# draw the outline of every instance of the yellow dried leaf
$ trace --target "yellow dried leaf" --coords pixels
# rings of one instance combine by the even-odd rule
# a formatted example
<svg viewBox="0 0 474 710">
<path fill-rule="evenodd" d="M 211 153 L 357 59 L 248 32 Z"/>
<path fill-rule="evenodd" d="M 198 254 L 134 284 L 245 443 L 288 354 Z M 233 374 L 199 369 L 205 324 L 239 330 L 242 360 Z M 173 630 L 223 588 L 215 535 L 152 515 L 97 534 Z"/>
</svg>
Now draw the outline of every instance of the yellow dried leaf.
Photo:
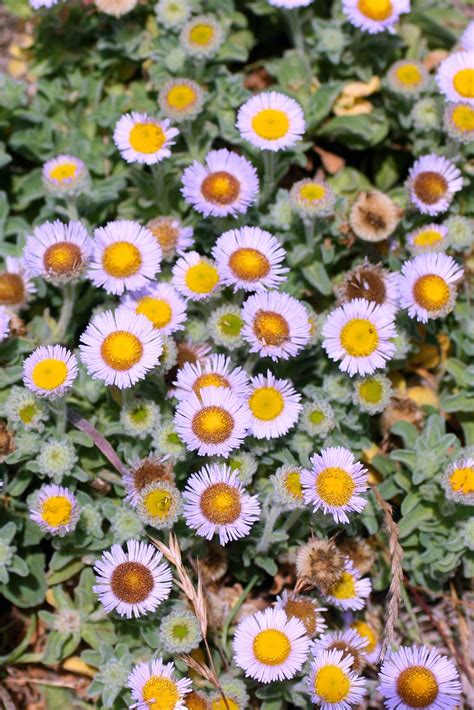
<svg viewBox="0 0 474 710">
<path fill-rule="evenodd" d="M 393 389 L 399 394 L 405 394 L 407 389 L 405 378 L 401 372 L 390 372 L 389 378 L 391 381 Z"/>
<path fill-rule="evenodd" d="M 362 461 L 366 463 L 371 463 L 374 458 L 380 453 L 380 448 L 376 444 L 372 442 L 370 447 L 362 451 Z"/>
<path fill-rule="evenodd" d="M 373 110 L 374 107 L 370 101 L 362 101 L 356 101 L 350 108 L 346 108 L 342 106 L 335 105 L 334 112 L 336 116 L 353 115 L 359 115 L 370 114 Z"/>
<path fill-rule="evenodd" d="M 57 605 L 54 598 L 53 591 L 50 587 L 46 593 L 46 600 L 50 606 L 54 607 L 52 608 L 57 608 Z"/>
<path fill-rule="evenodd" d="M 72 656 L 64 661 L 63 666 L 64 669 L 73 673 L 80 675 L 84 675 L 90 677 L 94 677 L 98 670 L 82 661 L 79 656 Z"/>
<path fill-rule="evenodd" d="M 377 76 L 373 76 L 368 83 L 360 82 L 351 82 L 345 86 L 342 93 L 347 96 L 350 96 L 356 98 L 368 97 L 380 90 L 381 84 L 381 79 Z"/>
<path fill-rule="evenodd" d="M 414 401 L 419 407 L 429 405 L 439 409 L 440 405 L 439 399 L 435 391 L 428 387 L 420 386 L 413 386 L 408 389 L 407 393 L 410 399 Z"/>
</svg>

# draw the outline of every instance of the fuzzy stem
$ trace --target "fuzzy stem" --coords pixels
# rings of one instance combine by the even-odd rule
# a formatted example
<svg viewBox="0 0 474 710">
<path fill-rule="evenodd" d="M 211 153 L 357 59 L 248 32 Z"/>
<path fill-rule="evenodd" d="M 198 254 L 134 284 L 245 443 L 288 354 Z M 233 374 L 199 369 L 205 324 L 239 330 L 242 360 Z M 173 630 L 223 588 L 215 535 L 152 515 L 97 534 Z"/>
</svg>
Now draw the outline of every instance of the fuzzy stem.
<svg viewBox="0 0 474 710">
<path fill-rule="evenodd" d="M 275 183 L 275 172 L 277 157 L 275 151 L 264 150 L 262 153 L 263 158 L 264 170 L 263 187 L 260 199 L 260 204 L 263 205 L 268 202 L 276 186 Z"/>
<path fill-rule="evenodd" d="M 302 510 L 298 508 L 292 510 L 284 522 L 282 526 L 282 530 L 287 532 L 300 518 L 302 513 Z"/>
<path fill-rule="evenodd" d="M 66 402 L 65 397 L 60 397 L 51 403 L 51 407 L 53 411 L 56 418 L 56 429 L 58 436 L 64 436 L 66 429 L 67 416 L 66 409 Z"/>
<path fill-rule="evenodd" d="M 271 508 L 266 510 L 266 517 L 265 524 L 262 536 L 256 547 L 256 552 L 266 552 L 271 544 L 271 538 L 274 530 L 275 524 L 281 512 L 281 507 L 274 504 Z"/>
<path fill-rule="evenodd" d="M 161 213 L 165 215 L 169 213 L 169 201 L 168 190 L 165 179 L 164 181 L 163 166 L 159 163 L 151 165 L 151 169 L 156 193 L 161 209 Z"/>
<path fill-rule="evenodd" d="M 315 243 L 315 222 L 316 222 L 315 218 L 307 218 L 303 219 L 303 223 L 304 227 L 307 246 L 312 249 Z"/>
<path fill-rule="evenodd" d="M 71 283 L 67 283 L 61 288 L 63 299 L 60 316 L 55 329 L 54 338 L 56 342 L 61 342 L 64 338 L 72 316 L 75 301 L 76 289 L 76 285 Z"/>
<path fill-rule="evenodd" d="M 295 48 L 303 54 L 305 54 L 305 45 L 301 13 L 296 9 L 285 12 L 286 17 L 289 28 L 290 39 L 291 39 Z"/>
<path fill-rule="evenodd" d="M 77 201 L 74 197 L 70 197 L 65 199 L 66 205 L 66 212 L 70 220 L 79 220 L 80 217 L 77 205 Z"/>
</svg>

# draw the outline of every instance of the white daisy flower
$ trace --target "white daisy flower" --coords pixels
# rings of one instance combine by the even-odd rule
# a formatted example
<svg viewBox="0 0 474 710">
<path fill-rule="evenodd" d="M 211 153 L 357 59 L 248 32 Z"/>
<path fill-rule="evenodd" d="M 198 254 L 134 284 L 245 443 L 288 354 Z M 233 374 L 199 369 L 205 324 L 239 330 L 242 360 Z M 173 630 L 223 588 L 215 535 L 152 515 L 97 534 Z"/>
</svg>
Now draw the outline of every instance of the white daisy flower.
<svg viewBox="0 0 474 710">
<path fill-rule="evenodd" d="M 5 270 L 0 273 L 0 305 L 8 307 L 11 310 L 19 310 L 26 306 L 32 295 L 36 293 L 36 288 L 32 279 L 32 275 L 25 265 L 23 259 L 7 256 L 5 259 Z"/>
<path fill-rule="evenodd" d="M 271 478 L 272 482 L 273 495 L 276 502 L 284 508 L 292 510 L 299 508 L 303 508 L 305 506 L 301 481 L 302 467 L 288 464 L 279 467 Z"/>
<path fill-rule="evenodd" d="M 159 658 L 150 661 L 140 663 L 134 667 L 128 677 L 127 685 L 131 692 L 133 700 L 137 701 L 131 707 L 141 710 L 185 710 L 187 706 L 185 702 L 185 696 L 191 691 L 192 681 L 188 678 L 183 678 L 178 680 L 174 678 L 175 667 L 173 662 L 165 663 Z"/>
<path fill-rule="evenodd" d="M 119 615 L 128 618 L 139 617 L 155 611 L 160 604 L 169 597 L 172 585 L 172 576 L 171 571 L 167 563 L 162 561 L 162 555 L 153 545 L 131 539 L 127 544 L 127 552 L 123 552 L 121 545 L 115 544 L 109 550 L 105 551 L 94 567 L 97 584 L 93 586 L 93 591 L 97 594 L 107 613 L 115 610 Z"/>
<path fill-rule="evenodd" d="M 452 257 L 442 253 L 431 253 L 419 255 L 403 264 L 399 278 L 400 307 L 407 308 L 409 317 L 425 323 L 430 319 L 444 317 L 453 310 L 456 297 L 456 284 L 463 276 L 463 270 Z"/>
<path fill-rule="evenodd" d="M 273 609 L 267 608 L 243 619 L 236 628 L 233 642 L 235 664 L 243 669 L 247 677 L 253 678 L 263 683 L 267 683 L 279 680 L 291 679 L 300 671 L 307 657 L 309 645 L 309 640 L 302 622 L 296 618 L 288 618 L 285 612 L 280 609 Z"/>
<path fill-rule="evenodd" d="M 173 465 L 168 456 L 160 457 L 150 453 L 146 458 L 132 461 L 129 470 L 123 477 L 123 484 L 126 490 L 125 500 L 129 502 L 132 507 L 136 508 L 138 503 L 141 492 L 151 483 L 163 481 L 174 482 Z"/>
<path fill-rule="evenodd" d="M 292 208 L 296 211 L 303 220 L 308 219 L 312 220 L 315 217 L 324 217 L 332 214 L 336 200 L 334 192 L 326 182 L 315 178 L 306 178 L 293 184 L 289 195 Z"/>
<path fill-rule="evenodd" d="M 145 377 L 147 372 L 157 366 L 162 350 L 162 337 L 146 317 L 123 308 L 113 311 L 109 310 L 94 316 L 81 336 L 80 357 L 92 378 L 102 380 L 107 385 L 114 385 L 122 389 L 130 387 Z"/>
<path fill-rule="evenodd" d="M 196 82 L 189 79 L 181 78 L 169 80 L 162 88 L 159 93 L 158 100 L 162 112 L 169 118 L 177 122 L 187 120 L 191 120 L 197 116 L 202 110 L 204 99 L 204 93 L 202 88 Z"/>
<path fill-rule="evenodd" d="M 430 223 L 418 228 L 412 232 L 408 233 L 406 238 L 408 247 L 413 253 L 418 254 L 422 253 L 442 251 L 447 247 L 448 237 L 448 230 L 447 226 Z"/>
<path fill-rule="evenodd" d="M 314 637 L 324 632 L 327 627 L 324 617 L 322 613 L 328 610 L 324 607 L 319 607 L 317 600 L 309 596 L 296 594 L 285 590 L 276 598 L 275 608 L 283 610 L 289 618 L 298 618 L 303 624 L 309 637 Z"/>
<path fill-rule="evenodd" d="M 252 97 L 240 107 L 238 112 L 236 126 L 243 138 L 259 149 L 277 151 L 289 148 L 302 139 L 306 126 L 302 108 L 295 100 L 281 93 L 274 91 L 267 91 Z"/>
<path fill-rule="evenodd" d="M 355 629 L 351 628 L 350 629 L 333 631 L 325 633 L 319 638 L 312 642 L 310 651 L 316 658 L 325 651 L 338 650 L 343 652 L 344 658 L 352 659 L 352 670 L 359 673 L 367 662 L 366 654 L 366 650 L 368 643 L 367 639 L 359 634 Z"/>
<path fill-rule="evenodd" d="M 183 495 L 183 515 L 188 526 L 199 535 L 210 541 L 217 533 L 220 545 L 225 545 L 229 542 L 249 535 L 252 526 L 259 519 L 261 510 L 258 497 L 249 495 L 245 490 L 240 480 L 237 472 L 233 471 L 226 465 L 213 464 L 204 466 L 198 473 L 194 473 L 188 478 Z"/>
<path fill-rule="evenodd" d="M 251 379 L 251 389 L 247 399 L 251 417 L 249 431 L 256 439 L 268 439 L 277 438 L 286 434 L 296 423 L 302 408 L 300 402 L 301 396 L 294 388 L 290 380 L 277 379 L 268 369 L 266 375 L 259 374 Z"/>
<path fill-rule="evenodd" d="M 275 7 L 286 9 L 295 9 L 301 7 L 306 7 L 310 5 L 314 0 L 268 0 L 269 4 Z"/>
<path fill-rule="evenodd" d="M 80 514 L 80 510 L 76 498 L 73 493 L 66 488 L 55 484 L 49 484 L 41 487 L 36 493 L 32 504 L 29 511 L 29 516 L 31 520 L 41 527 L 41 529 L 54 535 L 63 536 L 74 530 L 78 521 Z"/>
<path fill-rule="evenodd" d="M 134 312 L 145 316 L 152 324 L 155 329 L 164 335 L 168 335 L 179 330 L 183 330 L 187 318 L 186 303 L 172 286 L 167 283 L 158 283 L 149 285 L 138 291 L 126 294 L 122 297 L 121 304 Z"/>
<path fill-rule="evenodd" d="M 408 96 L 413 96 L 418 94 L 426 88 L 429 80 L 429 74 L 422 62 L 411 60 L 403 59 L 394 63 L 389 70 L 387 74 L 387 80 L 392 91 Z"/>
<path fill-rule="evenodd" d="M 11 314 L 5 306 L 0 306 L 0 344 L 9 336 L 10 332 L 10 326 Z"/>
<path fill-rule="evenodd" d="M 353 671 L 351 658 L 344 655 L 343 650 L 331 650 L 320 653 L 311 664 L 311 669 L 307 684 L 311 699 L 322 710 L 350 710 L 355 707 L 359 707 L 366 693 L 364 678 Z"/>
<path fill-rule="evenodd" d="M 356 405 L 363 411 L 373 415 L 383 411 L 387 407 L 392 395 L 392 383 L 388 377 L 379 373 L 374 374 L 374 375 L 356 380 L 354 387 L 354 395 L 353 400 Z"/>
<path fill-rule="evenodd" d="M 175 143 L 174 139 L 179 133 L 178 129 L 170 127 L 169 119 L 159 120 L 144 113 L 132 112 L 123 115 L 117 123 L 114 130 L 113 139 L 123 159 L 128 163 L 141 163 L 149 165 L 155 164 L 166 158 L 170 157 L 171 153 L 170 147 Z"/>
<path fill-rule="evenodd" d="M 59 155 L 49 160 L 43 165 L 42 174 L 43 184 L 48 191 L 57 196 L 69 196 L 76 195 L 83 192 L 89 181 L 89 176 L 87 168 L 83 161 L 71 155 Z"/>
<path fill-rule="evenodd" d="M 459 675 L 453 663 L 447 658 L 443 656 L 434 648 L 424 646 L 403 647 L 389 655 L 382 664 L 379 677 L 380 683 L 378 689 L 384 699 L 385 707 L 391 710 L 410 710 L 420 708 L 427 710 L 447 710 L 458 706 L 461 698 L 461 685 L 459 681 Z"/>
<path fill-rule="evenodd" d="M 193 245 L 194 241 L 193 235 L 194 231 L 192 227 L 182 225 L 179 219 L 171 216 L 160 216 L 149 221 L 146 226 L 149 231 L 153 234 L 162 250 L 163 258 L 168 261 L 172 260 L 176 254 L 181 254 Z"/>
<path fill-rule="evenodd" d="M 78 366 L 76 357 L 71 351 L 60 345 L 49 345 L 36 348 L 25 360 L 23 364 L 23 381 L 26 387 L 38 396 L 47 397 L 53 399 L 65 395 L 71 388 L 78 372 Z"/>
<path fill-rule="evenodd" d="M 180 34 L 180 42 L 185 51 L 188 55 L 197 59 L 208 59 L 212 57 L 217 53 L 225 38 L 222 26 L 213 15 L 197 15 L 189 20 L 183 27 Z"/>
<path fill-rule="evenodd" d="M 215 354 L 203 363 L 187 363 L 178 370 L 177 378 L 174 384 L 175 389 L 173 393 L 178 400 L 185 400 L 193 391 L 199 398 L 203 388 L 210 387 L 208 386 L 230 389 L 237 397 L 246 398 L 250 388 L 248 375 L 242 367 L 233 367 L 230 358 L 222 354 Z"/>
<path fill-rule="evenodd" d="M 346 558 L 344 571 L 339 579 L 336 583 L 325 595 L 327 602 L 340 609 L 345 610 L 359 610 L 363 608 L 372 590 L 371 580 L 367 578 L 361 578 L 361 574 L 358 570 L 348 558 Z"/>
<path fill-rule="evenodd" d="M 394 26 L 398 21 L 401 14 L 406 13 L 410 11 L 410 0 L 342 0 L 343 10 L 346 16 L 351 24 L 370 34 L 374 34 L 385 31 L 394 32 Z"/>
<path fill-rule="evenodd" d="M 103 288 L 108 293 L 120 295 L 126 290 L 135 291 L 149 284 L 160 271 L 160 266 L 162 255 L 161 249 L 152 233 L 147 229 L 136 222 L 128 220 L 118 220 L 109 223 L 104 227 L 97 228 L 94 233 L 95 239 L 93 259 L 89 271 L 88 276 L 95 285 Z"/>
<path fill-rule="evenodd" d="M 470 49 L 469 51 L 455 52 L 451 54 L 440 63 L 436 77 L 439 88 L 448 101 L 455 102 L 463 101 L 474 107 L 474 49 Z"/>
<path fill-rule="evenodd" d="M 166 29 L 176 29 L 181 27 L 188 19 L 191 14 L 192 10 L 189 0 L 160 0 L 155 6 L 155 12 L 158 20 Z"/>
<path fill-rule="evenodd" d="M 474 51 L 474 21 L 471 21 L 467 26 L 460 38 L 460 42 L 461 46 L 464 51 Z"/>
<path fill-rule="evenodd" d="M 417 209 L 423 214 L 434 216 L 447 211 L 455 194 L 463 188 L 463 179 L 460 171 L 452 162 L 443 156 L 433 154 L 429 154 L 420 157 L 410 169 L 407 184 L 411 200 Z"/>
<path fill-rule="evenodd" d="M 348 449 L 341 447 L 329 447 L 322 450 L 320 454 L 316 454 L 311 457 L 312 470 L 303 472 L 301 478 L 305 502 L 313 506 L 315 512 L 322 509 L 324 513 L 332 515 L 336 523 L 349 523 L 348 511 L 362 512 L 368 501 L 359 494 L 366 492 L 368 484 L 367 477 L 368 471 L 354 457 Z"/>
<path fill-rule="evenodd" d="M 263 357 L 269 357 L 275 361 L 279 359 L 286 360 L 297 355 L 309 341 L 311 328 L 308 313 L 303 304 L 293 297 L 283 292 L 265 292 L 250 296 L 243 304 L 242 313 L 244 324 L 242 331 L 242 336 L 250 346 L 250 352 L 257 352 Z"/>
<path fill-rule="evenodd" d="M 193 451 L 197 450 L 198 455 L 215 455 L 227 458 L 231 450 L 239 447 L 245 437 L 250 421 L 250 415 L 246 403 L 238 397 L 230 390 L 220 387 L 207 387 L 201 390 L 199 398 L 194 392 L 185 400 L 179 402 L 174 419 L 176 431 L 186 445 L 188 450 Z"/>
<path fill-rule="evenodd" d="M 259 183 L 256 168 L 244 157 L 226 149 L 211 150 L 207 155 L 204 164 L 196 160 L 184 170 L 181 180 L 183 186 L 181 190 L 185 200 L 198 212 L 207 217 L 211 216 L 216 217 L 235 216 L 245 213 L 250 205 L 254 203 L 259 191 Z"/>
<path fill-rule="evenodd" d="M 459 459 L 448 467 L 442 478 L 442 484 L 448 498 L 458 503 L 471 506 L 474 505 L 474 458 L 469 457 Z"/>
<path fill-rule="evenodd" d="M 47 222 L 35 228 L 27 238 L 23 253 L 23 260 L 26 268 L 32 276 L 39 276 L 53 283 L 61 283 L 69 281 L 79 276 L 89 262 L 93 248 L 93 243 L 83 225 L 76 220 L 65 224 L 56 219 L 54 222 Z"/>
<path fill-rule="evenodd" d="M 220 285 L 220 280 L 219 273 L 216 266 L 213 261 L 195 251 L 191 251 L 178 259 L 172 270 L 172 284 L 180 294 L 189 299 L 195 301 L 201 301 L 209 298 L 214 295 Z"/>
<path fill-rule="evenodd" d="M 287 252 L 282 248 L 278 239 L 268 232 L 257 227 L 243 227 L 239 229 L 226 231 L 220 236 L 212 250 L 212 254 L 220 274 L 223 285 L 233 286 L 234 292 L 240 289 L 251 291 L 258 291 L 275 288 L 285 281 L 288 268 L 282 266 Z"/>
<path fill-rule="evenodd" d="M 327 317 L 323 327 L 323 346 L 330 358 L 339 364 L 339 369 L 348 373 L 352 376 L 356 374 L 364 375 L 371 374 L 377 369 L 384 368 L 386 364 L 393 356 L 395 352 L 395 346 L 391 341 L 397 334 L 395 328 L 393 309 L 362 299 L 356 299 L 335 309 Z"/>
<path fill-rule="evenodd" d="M 474 106 L 464 101 L 462 102 L 452 103 L 447 105 L 444 112 L 444 127 L 449 136 L 462 143 L 469 144 L 474 140 Z"/>
</svg>

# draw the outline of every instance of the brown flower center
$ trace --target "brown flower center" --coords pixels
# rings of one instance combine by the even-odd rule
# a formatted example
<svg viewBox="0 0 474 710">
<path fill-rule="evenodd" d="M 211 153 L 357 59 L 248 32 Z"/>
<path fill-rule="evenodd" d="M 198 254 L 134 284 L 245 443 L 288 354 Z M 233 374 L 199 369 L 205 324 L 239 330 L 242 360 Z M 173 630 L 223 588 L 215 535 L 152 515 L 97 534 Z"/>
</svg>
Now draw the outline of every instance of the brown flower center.
<svg viewBox="0 0 474 710">
<path fill-rule="evenodd" d="M 112 591 L 119 600 L 131 604 L 136 604 L 144 601 L 149 595 L 153 589 L 154 583 L 152 574 L 146 566 L 137 562 L 125 562 L 118 565 L 114 570 L 111 577 L 111 587 Z"/>
</svg>

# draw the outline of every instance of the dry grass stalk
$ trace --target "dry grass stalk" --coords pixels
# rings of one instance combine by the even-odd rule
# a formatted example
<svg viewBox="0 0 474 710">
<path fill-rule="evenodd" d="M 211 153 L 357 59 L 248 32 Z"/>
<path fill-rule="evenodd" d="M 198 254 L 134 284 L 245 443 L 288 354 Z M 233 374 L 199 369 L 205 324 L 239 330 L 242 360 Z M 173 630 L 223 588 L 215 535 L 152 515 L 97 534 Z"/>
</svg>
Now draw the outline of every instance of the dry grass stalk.
<svg viewBox="0 0 474 710">
<path fill-rule="evenodd" d="M 181 654 L 180 657 L 186 664 L 190 668 L 198 674 L 205 679 L 215 687 L 219 687 L 219 681 L 217 677 L 213 671 L 205 664 L 195 659 L 189 654 Z"/>
</svg>

